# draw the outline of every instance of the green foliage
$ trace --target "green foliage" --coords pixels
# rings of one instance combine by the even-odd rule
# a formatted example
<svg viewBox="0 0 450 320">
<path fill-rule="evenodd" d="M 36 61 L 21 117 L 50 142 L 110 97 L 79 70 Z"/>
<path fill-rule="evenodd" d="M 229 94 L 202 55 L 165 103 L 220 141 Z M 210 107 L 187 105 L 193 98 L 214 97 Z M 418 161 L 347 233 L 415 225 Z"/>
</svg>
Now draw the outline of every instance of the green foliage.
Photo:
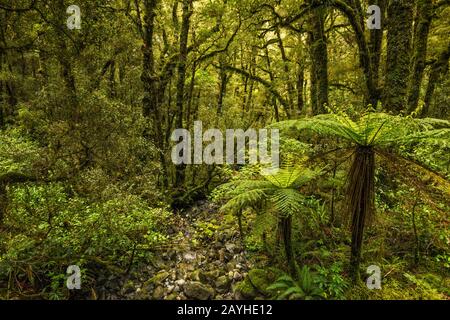
<svg viewBox="0 0 450 320">
<path fill-rule="evenodd" d="M 64 287 L 60 280 L 68 265 L 76 264 L 82 267 L 94 264 L 100 267 L 101 272 L 124 272 L 130 263 L 142 263 L 151 257 L 144 253 L 155 246 L 161 245 L 168 239 L 165 235 L 165 229 L 168 225 L 170 213 L 162 208 L 150 208 L 139 198 L 114 189 L 110 190 L 110 196 L 103 201 L 93 202 L 77 195 L 69 196 L 68 191 L 60 182 L 46 185 L 28 185 L 13 187 L 9 189 L 10 209 L 4 221 L 4 228 L 10 231 L 1 233 L 0 260 L 0 279 L 12 279 L 8 285 L 13 295 L 17 289 L 20 294 L 26 294 L 25 286 L 43 286 L 43 295 L 50 294 L 49 298 L 58 298 Z M 131 260 L 132 252 L 137 249 L 141 252 Z"/>
<path fill-rule="evenodd" d="M 318 279 L 316 275 L 311 272 L 308 266 L 304 266 L 301 268 L 297 266 L 297 272 L 295 278 L 287 274 L 280 277 L 271 285 L 266 289 L 273 292 L 273 297 L 280 300 L 284 299 L 295 300 L 313 300 L 322 299 L 325 297 L 324 292 L 321 287 L 317 283 Z"/>
<path fill-rule="evenodd" d="M 334 111 L 329 109 L 329 114 L 317 115 L 311 118 L 281 122 L 271 126 L 282 129 L 301 138 L 305 131 L 319 137 L 324 146 L 331 137 L 343 141 L 344 145 L 334 142 L 335 150 L 346 149 L 352 150 L 353 160 L 348 174 L 346 196 L 347 213 L 351 216 L 352 238 L 350 263 L 354 280 L 358 279 L 364 228 L 367 220 L 373 218 L 375 199 L 375 173 L 376 167 L 375 154 L 385 157 L 387 163 L 396 166 L 396 162 L 405 161 L 402 155 L 403 150 L 418 143 L 433 145 L 441 143 L 448 144 L 450 137 L 450 122 L 445 120 L 428 118 L 422 119 L 376 112 L 369 110 L 354 119 L 341 109 Z M 448 183 L 438 175 L 418 164 L 413 163 L 418 167 L 428 172 L 444 186 L 444 193 L 448 193 Z"/>
<path fill-rule="evenodd" d="M 238 225 L 242 219 L 242 211 L 250 207 L 256 210 L 261 209 L 262 212 L 257 219 L 257 225 L 261 225 L 258 221 L 262 221 L 266 228 L 275 228 L 267 222 L 276 223 L 279 237 L 277 237 L 276 246 L 281 238 L 283 242 L 285 255 L 289 265 L 292 269 L 294 264 L 293 258 L 292 241 L 291 233 L 292 227 L 292 216 L 297 217 L 306 212 L 305 201 L 305 197 L 299 190 L 312 180 L 319 176 L 321 172 L 317 170 L 311 170 L 299 165 L 294 165 L 288 158 L 285 163 L 276 173 L 269 175 L 263 175 L 260 179 L 242 180 L 233 181 L 222 187 L 228 190 L 225 194 L 228 200 L 221 210 L 234 213 L 238 218 Z M 267 214 L 276 217 L 275 219 L 268 218 Z M 265 229 L 261 235 L 265 237 Z"/>
<path fill-rule="evenodd" d="M 301 166 L 288 163 L 282 167 L 274 175 L 263 175 L 261 180 L 256 179 L 232 181 L 222 187 L 230 189 L 225 195 L 229 199 L 226 204 L 222 207 L 222 210 L 235 212 L 240 211 L 248 207 L 255 207 L 263 205 L 265 203 L 269 203 L 282 215 L 292 215 L 304 211 L 304 201 L 305 197 L 299 191 L 300 188 L 320 175 L 320 171 L 311 170 Z"/>
<path fill-rule="evenodd" d="M 442 264 L 444 268 L 450 270 L 450 255 L 446 254 L 440 254 L 436 256 L 436 261 Z"/>
<path fill-rule="evenodd" d="M 327 207 L 326 203 L 322 202 L 314 197 L 309 197 L 305 199 L 305 204 L 308 209 L 307 219 L 305 219 L 305 222 L 311 230 L 318 232 L 318 229 L 323 229 L 329 222 L 330 214 Z"/>
<path fill-rule="evenodd" d="M 222 243 L 236 240 L 238 227 L 246 249 L 241 255 L 233 254 L 233 260 L 244 259 L 253 268 L 239 285 L 244 298 L 267 297 L 266 289 L 271 267 L 286 268 L 278 251 L 280 242 L 292 243 L 291 252 L 305 267 L 281 280 L 273 295 L 289 299 L 449 299 L 450 237 L 448 213 L 450 209 L 450 138 L 448 57 L 449 11 L 448 1 L 419 1 L 409 14 L 396 19 L 379 38 L 353 29 L 367 18 L 363 10 L 354 10 L 352 1 L 331 1 L 309 13 L 305 8 L 314 1 L 281 0 L 136 1 L 106 0 L 81 0 L 82 30 L 65 29 L 67 1 L 16 0 L 0 5 L 1 44 L 0 49 L 0 298 L 97 298 L 94 288 L 103 287 L 103 282 L 114 283 L 160 266 L 160 260 L 179 256 L 179 240 L 187 238 L 192 249 L 212 252 Z M 204 128 L 239 129 L 281 128 L 280 171 L 273 176 L 261 176 L 262 165 L 195 165 L 178 168 L 171 162 L 171 132 L 177 128 L 191 129 L 194 121 L 201 120 Z M 363 283 L 350 284 L 342 267 L 349 254 L 349 243 L 360 236 L 365 242 L 360 271 L 369 262 L 380 266 L 383 271 L 383 290 L 368 290 Z M 68 291 L 65 286 L 66 266 L 77 263 L 83 271 L 82 292 Z M 181 216 L 205 199 L 222 206 L 222 211 L 206 209 L 205 214 Z M 354 225 L 368 217 L 375 223 L 360 226 L 351 236 L 347 229 L 347 211 L 354 215 Z M 135 291 L 137 279 L 128 279 L 123 291 Z M 161 246 L 168 252 L 161 257 L 153 252 Z M 169 204 L 181 212 L 172 216 L 167 208 Z M 182 6 L 194 2 L 188 15 Z M 410 106 L 411 95 L 415 91 L 418 100 Z M 414 32 L 414 43 L 407 45 L 410 33 Z M 366 162 L 360 154 L 374 156 Z M 228 249 L 220 260 L 229 260 Z M 377 112 L 365 108 L 371 103 Z M 163 271 L 164 280 L 171 273 Z M 159 283 L 161 278 L 149 277 Z"/>
<path fill-rule="evenodd" d="M 215 233 L 219 228 L 219 226 L 212 221 L 196 221 L 194 224 L 195 231 L 194 238 L 199 241 L 203 242 L 207 242 L 213 240 Z"/>
<path fill-rule="evenodd" d="M 450 122 L 445 120 L 435 119 L 419 119 L 398 115 L 394 115 L 383 113 L 376 113 L 369 110 L 358 117 L 354 121 L 346 112 L 339 110 L 336 112 L 330 109 L 331 113 L 314 116 L 315 117 L 299 120 L 293 120 L 281 122 L 271 126 L 286 130 L 295 129 L 297 133 L 303 130 L 309 130 L 321 136 L 329 138 L 336 137 L 360 146 L 390 147 L 410 145 L 420 142 L 426 142 L 430 144 L 437 144 L 441 142 L 447 143 L 450 138 Z"/>
<path fill-rule="evenodd" d="M 27 172 L 31 170 L 34 163 L 38 160 L 40 155 L 39 152 L 40 150 L 37 144 L 27 137 L 27 135 L 18 128 L 11 128 L 0 132 L 0 176 L 7 173 L 18 172 Z"/>
<path fill-rule="evenodd" d="M 346 279 L 342 275 L 343 269 L 341 263 L 337 262 L 330 266 L 326 267 L 317 266 L 317 270 L 319 275 L 320 280 L 318 282 L 321 289 L 325 292 L 324 297 L 328 299 L 345 299 L 345 295 L 346 289 L 350 286 Z"/>
</svg>

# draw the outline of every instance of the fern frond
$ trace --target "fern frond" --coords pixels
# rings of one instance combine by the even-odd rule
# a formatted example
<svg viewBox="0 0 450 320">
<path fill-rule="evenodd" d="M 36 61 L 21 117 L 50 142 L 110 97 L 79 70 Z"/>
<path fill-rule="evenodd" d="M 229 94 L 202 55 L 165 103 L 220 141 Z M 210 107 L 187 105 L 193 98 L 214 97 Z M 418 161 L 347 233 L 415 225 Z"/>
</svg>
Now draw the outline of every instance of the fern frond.
<svg viewBox="0 0 450 320">
<path fill-rule="evenodd" d="M 242 192 L 238 194 L 232 198 L 223 206 L 221 208 L 222 211 L 236 212 L 250 206 L 259 204 L 267 195 L 264 189 L 252 189 L 254 190 L 249 190 Z"/>
<path fill-rule="evenodd" d="M 281 189 L 276 191 L 275 191 L 271 198 L 275 206 L 280 213 L 285 216 L 300 212 L 303 208 L 303 197 L 297 190 L 291 189 Z"/>
<path fill-rule="evenodd" d="M 449 139 L 450 122 L 446 120 L 428 118 L 422 119 L 415 119 L 411 117 L 406 117 L 398 115 L 392 115 L 385 113 L 375 113 L 369 112 L 361 116 L 357 122 L 350 119 L 345 113 L 318 115 L 310 118 L 280 122 L 271 126 L 281 129 L 294 129 L 298 131 L 307 130 L 311 131 L 321 136 L 340 138 L 362 146 L 394 146 L 408 143 L 412 143 L 427 139 Z"/>
</svg>

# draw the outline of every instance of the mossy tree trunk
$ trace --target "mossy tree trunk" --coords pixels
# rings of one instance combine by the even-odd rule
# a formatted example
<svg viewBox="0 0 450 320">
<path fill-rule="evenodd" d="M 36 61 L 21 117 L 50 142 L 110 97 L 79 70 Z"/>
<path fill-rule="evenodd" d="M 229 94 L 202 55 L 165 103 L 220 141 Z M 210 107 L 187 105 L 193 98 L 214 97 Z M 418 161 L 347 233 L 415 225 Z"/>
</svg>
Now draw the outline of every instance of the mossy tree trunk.
<svg viewBox="0 0 450 320">
<path fill-rule="evenodd" d="M 327 42 L 325 31 L 326 7 L 319 7 L 311 11 L 309 23 L 310 27 L 309 38 L 310 54 L 312 63 L 311 64 L 310 78 L 311 86 L 311 102 L 312 110 L 314 115 L 320 114 L 325 112 L 324 105 L 328 105 L 328 65 Z M 314 0 L 310 0 L 311 4 L 315 2 Z"/>
<path fill-rule="evenodd" d="M 299 115 L 303 112 L 304 106 L 303 88 L 305 83 L 304 76 L 304 68 L 302 64 L 300 64 L 298 68 L 297 77 L 296 87 L 297 91 L 297 112 Z"/>
<path fill-rule="evenodd" d="M 293 109 L 294 109 L 294 95 L 295 91 L 294 88 L 290 74 L 290 62 L 287 56 L 285 48 L 280 32 L 279 28 L 277 28 L 276 31 L 278 45 L 280 52 L 283 64 L 284 76 L 284 81 L 286 84 L 287 95 L 287 99 L 289 103 L 289 111 L 287 115 L 289 119 L 295 113 Z"/>
<path fill-rule="evenodd" d="M 444 74 L 448 73 L 448 63 L 450 56 L 450 44 L 440 55 L 438 59 L 432 64 L 425 95 L 424 100 L 424 106 L 421 113 L 422 118 L 428 115 L 434 93 L 435 88 L 438 81 L 440 77 Z"/>
<path fill-rule="evenodd" d="M 168 66 L 159 77 L 156 69 L 156 65 L 154 47 L 154 39 L 156 14 L 156 10 L 159 0 L 146 0 L 144 3 L 144 8 L 142 25 L 139 24 L 143 39 L 142 53 L 143 57 L 143 62 L 141 78 L 145 94 L 143 100 L 143 116 L 154 125 L 152 129 L 147 129 L 144 135 L 146 139 L 152 140 L 159 150 L 165 150 L 166 146 L 166 142 L 161 132 L 165 131 L 163 127 L 164 122 L 161 105 L 163 104 L 165 90 L 173 72 L 175 64 L 168 61 Z M 159 158 L 161 165 L 161 181 L 164 188 L 168 188 L 168 165 L 165 156 L 163 152 L 159 152 Z M 136 8 L 139 23 L 141 19 L 140 7 L 137 3 Z"/>
<path fill-rule="evenodd" d="M 224 56 L 222 55 L 220 58 L 219 80 L 219 90 L 217 106 L 217 114 L 222 116 L 223 112 L 223 102 L 225 98 L 227 89 L 227 85 L 229 81 L 229 77 L 224 67 L 226 63 Z"/>
<path fill-rule="evenodd" d="M 176 127 L 179 129 L 184 128 L 183 123 L 184 104 L 185 92 L 186 67 L 188 52 L 188 39 L 190 27 L 190 18 L 192 14 L 192 0 L 183 0 L 182 7 L 182 20 L 180 37 L 179 42 L 179 53 L 178 68 L 177 91 L 176 97 L 177 115 Z M 185 179 L 186 164 L 176 165 L 175 186 L 179 187 L 183 186 Z"/>
<path fill-rule="evenodd" d="M 417 108 L 420 94 L 420 89 L 424 72 L 427 53 L 427 44 L 429 31 L 432 18 L 433 5 L 431 0 L 418 0 L 416 22 L 416 28 L 414 36 L 414 52 L 412 60 L 412 68 L 409 82 L 408 105 L 408 111 L 411 112 Z"/>
<path fill-rule="evenodd" d="M 381 16 L 381 29 L 370 29 L 370 37 L 368 43 L 368 47 L 370 54 L 370 67 L 372 71 L 373 83 L 374 89 L 370 93 L 366 104 L 371 104 L 375 109 L 380 99 L 379 86 L 379 78 L 382 47 L 383 32 L 384 28 L 386 5 L 386 0 L 374 0 L 372 4 L 380 6 Z"/>
<path fill-rule="evenodd" d="M 389 110 L 397 114 L 401 112 L 404 108 L 406 103 L 406 97 L 408 84 L 410 61 L 412 31 L 413 11 L 414 0 L 391 0 L 387 9 L 387 46 L 386 71 L 383 95 L 383 106 Z"/>
</svg>

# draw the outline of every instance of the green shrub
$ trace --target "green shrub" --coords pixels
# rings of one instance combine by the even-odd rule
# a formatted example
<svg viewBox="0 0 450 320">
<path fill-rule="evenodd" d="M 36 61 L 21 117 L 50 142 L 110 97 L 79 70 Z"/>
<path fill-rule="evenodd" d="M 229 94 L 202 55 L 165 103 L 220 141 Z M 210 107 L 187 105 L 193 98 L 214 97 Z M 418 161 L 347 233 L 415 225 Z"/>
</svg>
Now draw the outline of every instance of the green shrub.
<svg viewBox="0 0 450 320">
<path fill-rule="evenodd" d="M 97 273 L 115 272 L 117 276 L 124 272 L 131 264 L 151 258 L 148 250 L 167 241 L 165 230 L 169 222 L 170 213 L 165 208 L 150 208 L 139 197 L 117 191 L 101 201 L 92 201 L 77 195 L 68 196 L 71 192 L 61 183 L 51 183 L 46 185 L 24 185 L 9 188 L 10 205 L 4 223 L 5 232 L 0 233 L 0 282 L 8 281 L 7 286 L 12 293 L 24 294 L 39 291 L 48 297 L 56 298 L 66 295 L 62 281 L 68 265 L 77 265 L 81 268 L 88 266 L 93 273 L 91 284 L 95 283 Z"/>
</svg>

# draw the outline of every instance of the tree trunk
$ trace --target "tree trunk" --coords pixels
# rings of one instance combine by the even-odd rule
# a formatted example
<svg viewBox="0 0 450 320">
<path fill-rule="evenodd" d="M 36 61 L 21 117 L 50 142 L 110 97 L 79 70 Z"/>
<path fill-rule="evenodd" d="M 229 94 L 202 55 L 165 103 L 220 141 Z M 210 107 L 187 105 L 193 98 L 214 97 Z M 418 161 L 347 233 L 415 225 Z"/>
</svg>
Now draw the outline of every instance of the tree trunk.
<svg viewBox="0 0 450 320">
<path fill-rule="evenodd" d="M 192 6 L 192 0 L 183 0 L 182 11 L 182 21 L 179 45 L 178 77 L 177 84 L 176 104 L 177 110 L 177 117 L 176 125 L 177 129 L 184 128 L 183 123 L 184 94 L 185 90 L 186 68 L 188 49 L 188 39 L 190 24 L 190 19 L 192 12 L 191 8 Z M 182 187 L 185 180 L 185 170 L 186 164 L 176 165 L 175 184 L 178 187 Z"/>
<path fill-rule="evenodd" d="M 368 46 L 370 54 L 370 67 L 372 71 L 373 83 L 374 88 L 375 86 L 375 92 L 370 92 L 368 101 L 366 101 L 366 104 L 369 104 L 376 108 L 380 99 L 379 92 L 379 73 L 381 57 L 383 35 L 386 0 L 375 0 L 372 4 L 380 6 L 381 16 L 381 29 L 370 29 L 370 36 Z"/>
<path fill-rule="evenodd" d="M 287 94 L 289 105 L 289 110 L 287 114 L 288 118 L 288 119 L 292 117 L 291 116 L 294 110 L 294 87 L 291 81 L 289 66 L 289 60 L 286 54 L 286 52 L 280 33 L 279 29 L 277 27 L 276 32 L 278 43 L 278 45 L 283 63 L 284 77 L 284 81 L 286 84 Z"/>
<path fill-rule="evenodd" d="M 328 67 L 327 42 L 324 29 L 324 25 L 326 16 L 326 8 L 321 7 L 311 11 L 309 23 L 311 29 L 309 35 L 309 40 L 311 60 L 311 97 L 313 114 L 315 115 L 320 114 L 325 112 L 324 105 L 328 105 Z M 315 0 L 310 0 L 312 4 Z"/>
<path fill-rule="evenodd" d="M 419 258 L 420 250 L 419 241 L 416 223 L 416 213 L 415 211 L 419 201 L 417 198 L 413 206 L 411 216 L 412 220 L 413 232 L 415 241 L 414 254 L 414 262 L 415 266 L 417 266 L 419 262 Z"/>
<path fill-rule="evenodd" d="M 269 76 L 271 83 L 274 83 L 275 78 L 274 77 L 271 66 L 271 62 L 268 49 L 266 46 L 265 51 L 266 55 L 266 59 L 268 70 Z M 279 112 L 277 101 L 275 97 L 273 95 L 271 101 L 274 109 L 274 113 L 276 122 L 278 122 L 280 121 Z M 285 111 L 287 114 L 288 119 L 289 117 L 289 110 L 286 109 Z"/>
<path fill-rule="evenodd" d="M 224 67 L 225 63 L 226 63 L 222 57 L 220 60 L 219 79 L 220 80 L 219 85 L 219 91 L 217 107 L 217 114 L 220 115 L 223 113 L 223 101 L 225 97 L 226 93 L 227 86 L 229 78 L 227 74 L 226 70 Z"/>
<path fill-rule="evenodd" d="M 3 224 L 3 221 L 6 214 L 7 202 L 6 186 L 4 183 L 0 183 L 0 226 L 4 225 Z"/>
<path fill-rule="evenodd" d="M 57 52 L 57 58 L 60 64 L 61 68 L 61 72 L 63 81 L 67 91 L 68 97 L 67 101 L 68 101 L 70 108 L 70 115 L 73 121 L 71 124 L 78 122 L 79 118 L 79 111 L 77 97 L 76 82 L 72 66 L 71 55 L 67 46 L 66 39 L 66 35 L 59 28 L 55 27 L 55 31 L 58 33 L 57 38 L 59 49 Z M 58 5 L 58 15 L 55 20 L 60 17 L 64 17 L 66 12 L 66 7 L 63 0 L 59 0 Z"/>
<path fill-rule="evenodd" d="M 297 93 L 297 112 L 299 116 L 303 111 L 304 107 L 303 86 L 304 88 L 304 69 L 302 65 L 299 65 L 299 66 L 297 74 L 297 81 L 296 85 Z"/>
<path fill-rule="evenodd" d="M 116 85 L 115 80 L 116 68 L 116 64 L 114 60 L 113 60 L 110 66 L 109 85 L 109 94 L 110 98 L 115 98 L 116 96 Z"/>
<path fill-rule="evenodd" d="M 189 127 L 191 123 L 192 113 L 192 105 L 194 97 L 195 81 L 195 76 L 197 69 L 197 65 L 196 61 L 194 61 L 192 67 L 191 80 L 190 80 L 188 96 L 187 112 L 186 117 L 186 127 Z"/>
<path fill-rule="evenodd" d="M 412 68 L 409 82 L 408 105 L 408 112 L 410 113 L 417 109 L 420 93 L 420 89 L 424 72 L 427 53 L 427 41 L 432 18 L 433 5 L 431 0 L 418 0 L 416 25 L 414 39 L 414 53 L 412 61 Z"/>
<path fill-rule="evenodd" d="M 6 88 L 6 85 L 3 80 L 0 80 L 0 130 L 2 130 L 3 129 L 5 125 L 5 121 L 4 108 L 5 100 L 4 98 L 6 90 L 3 88 Z M 0 49 L 0 73 L 2 73 L 3 69 L 3 53 Z"/>
<path fill-rule="evenodd" d="M 441 53 L 437 61 L 435 61 L 431 67 L 429 78 L 424 100 L 424 106 L 421 113 L 422 118 L 428 115 L 432 100 L 436 84 L 441 76 L 447 72 L 448 72 L 448 63 L 450 56 L 450 44 L 445 51 Z"/>
<path fill-rule="evenodd" d="M 289 267 L 289 270 L 293 275 L 295 271 L 295 264 L 293 251 L 292 244 L 292 215 L 286 216 L 279 216 L 279 235 L 283 243 L 285 256 Z"/>
<path fill-rule="evenodd" d="M 159 158 L 161 165 L 161 170 L 162 184 L 166 189 L 168 186 L 168 179 L 166 158 L 164 153 L 165 147 L 165 142 L 163 133 L 162 119 L 160 107 L 165 89 L 163 82 L 167 81 L 167 75 L 163 75 L 163 79 L 158 79 L 155 69 L 155 63 L 153 43 L 154 30 L 155 26 L 156 8 L 159 0 L 146 0 L 144 3 L 144 11 L 145 11 L 143 27 L 143 39 L 144 43 L 142 47 L 143 63 L 141 78 L 143 85 L 145 94 L 143 100 L 143 116 L 149 120 L 152 120 L 153 130 L 147 129 L 144 133 L 144 137 L 153 141 L 159 150 Z"/>
<path fill-rule="evenodd" d="M 359 280 L 359 268 L 361 260 L 361 253 L 364 230 L 367 218 L 372 216 L 374 209 L 374 191 L 375 169 L 375 159 L 373 147 L 358 146 L 356 150 L 355 157 L 349 175 L 349 182 L 347 192 L 347 198 L 350 216 L 352 220 L 351 227 L 352 235 L 351 248 L 350 267 L 352 276 L 354 281 Z"/>
<path fill-rule="evenodd" d="M 383 106 L 396 114 L 405 109 L 409 72 L 412 32 L 413 0 L 391 0 L 387 9 L 388 18 L 387 27 L 387 46 L 386 69 L 386 73 L 384 85 L 383 100 Z"/>
</svg>

